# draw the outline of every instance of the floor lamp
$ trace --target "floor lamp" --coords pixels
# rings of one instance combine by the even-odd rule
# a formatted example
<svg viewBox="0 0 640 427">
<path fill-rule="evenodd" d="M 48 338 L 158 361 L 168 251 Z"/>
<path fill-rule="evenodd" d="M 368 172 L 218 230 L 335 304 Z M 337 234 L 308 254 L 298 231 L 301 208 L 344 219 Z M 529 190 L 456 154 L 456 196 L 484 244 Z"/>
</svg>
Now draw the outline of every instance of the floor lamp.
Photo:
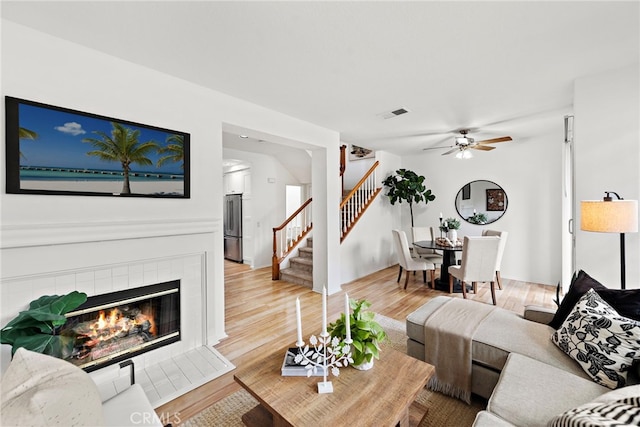
<svg viewBox="0 0 640 427">
<path fill-rule="evenodd" d="M 621 289 L 626 289 L 625 278 L 625 232 L 638 232 L 638 202 L 635 200 L 625 200 L 616 193 L 611 191 L 605 191 L 606 196 L 601 200 L 581 201 L 581 230 L 588 231 L 597 232 L 620 233 L 621 280 Z M 611 194 L 615 195 L 617 200 L 612 199 Z"/>
</svg>

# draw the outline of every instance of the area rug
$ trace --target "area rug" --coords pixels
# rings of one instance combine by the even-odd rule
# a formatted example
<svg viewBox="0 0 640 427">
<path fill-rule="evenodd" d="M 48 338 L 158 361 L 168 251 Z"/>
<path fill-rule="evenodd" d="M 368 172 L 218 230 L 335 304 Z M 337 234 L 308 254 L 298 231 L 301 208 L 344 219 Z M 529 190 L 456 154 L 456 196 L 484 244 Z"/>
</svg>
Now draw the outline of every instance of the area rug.
<svg viewBox="0 0 640 427">
<path fill-rule="evenodd" d="M 420 420 L 410 420 L 412 426 L 425 427 L 471 426 L 477 413 L 484 409 L 485 402 L 472 398 L 472 404 L 468 405 L 461 401 L 430 390 L 425 389 L 420 392 L 412 406 L 411 411 L 419 414 L 427 412 L 426 416 Z M 186 427 L 243 427 L 242 415 L 255 407 L 259 403 L 246 390 L 240 390 L 219 401 L 188 420 L 182 425 Z M 376 314 L 376 319 L 390 338 L 386 344 L 399 351 L 406 353 L 406 329 L 404 323 L 388 317 Z"/>
</svg>

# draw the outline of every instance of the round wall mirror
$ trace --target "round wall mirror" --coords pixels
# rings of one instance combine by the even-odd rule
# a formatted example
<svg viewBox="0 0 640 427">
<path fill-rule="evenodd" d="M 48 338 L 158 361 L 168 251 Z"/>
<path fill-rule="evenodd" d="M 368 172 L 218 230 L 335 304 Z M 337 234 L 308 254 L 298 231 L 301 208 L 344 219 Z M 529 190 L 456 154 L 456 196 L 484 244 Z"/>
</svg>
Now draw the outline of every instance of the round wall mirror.
<svg viewBox="0 0 640 427">
<path fill-rule="evenodd" d="M 493 182 L 485 180 L 477 180 L 464 185 L 457 194 L 455 201 L 455 207 L 460 217 L 464 220 L 472 224 L 482 225 L 493 223 L 502 217 L 507 210 L 508 202 L 507 196 L 504 190 L 497 184 Z"/>
</svg>

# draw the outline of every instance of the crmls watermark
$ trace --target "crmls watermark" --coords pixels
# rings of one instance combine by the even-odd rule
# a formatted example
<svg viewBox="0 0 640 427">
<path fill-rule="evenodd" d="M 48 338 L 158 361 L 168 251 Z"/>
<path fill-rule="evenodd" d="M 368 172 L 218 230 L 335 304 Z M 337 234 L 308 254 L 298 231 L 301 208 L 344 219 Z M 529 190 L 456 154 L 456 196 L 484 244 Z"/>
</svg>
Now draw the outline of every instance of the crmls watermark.
<svg viewBox="0 0 640 427">
<path fill-rule="evenodd" d="M 156 412 L 133 412 L 130 416 L 130 420 L 132 424 L 141 426 L 157 424 L 159 422 L 163 425 L 178 424 L 182 423 L 181 422 L 180 412 L 170 413 L 161 413 L 157 414 Z"/>
</svg>

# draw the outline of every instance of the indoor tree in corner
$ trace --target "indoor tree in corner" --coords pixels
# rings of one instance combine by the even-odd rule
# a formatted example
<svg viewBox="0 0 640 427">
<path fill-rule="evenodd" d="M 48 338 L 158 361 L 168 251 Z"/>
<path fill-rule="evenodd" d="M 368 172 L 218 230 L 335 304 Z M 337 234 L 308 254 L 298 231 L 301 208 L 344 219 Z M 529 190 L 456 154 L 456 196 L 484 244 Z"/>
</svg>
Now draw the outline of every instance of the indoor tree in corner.
<svg viewBox="0 0 640 427">
<path fill-rule="evenodd" d="M 388 187 L 388 191 L 385 195 L 390 198 L 390 202 L 393 206 L 397 202 L 401 203 L 405 200 L 409 205 L 411 220 L 411 226 L 414 227 L 413 204 L 422 202 L 427 203 L 434 200 L 436 196 L 432 194 L 431 190 L 426 188 L 424 184 L 425 177 L 417 174 L 411 170 L 403 169 L 398 169 L 395 174 L 390 175 L 382 182 L 384 186 Z"/>
</svg>

